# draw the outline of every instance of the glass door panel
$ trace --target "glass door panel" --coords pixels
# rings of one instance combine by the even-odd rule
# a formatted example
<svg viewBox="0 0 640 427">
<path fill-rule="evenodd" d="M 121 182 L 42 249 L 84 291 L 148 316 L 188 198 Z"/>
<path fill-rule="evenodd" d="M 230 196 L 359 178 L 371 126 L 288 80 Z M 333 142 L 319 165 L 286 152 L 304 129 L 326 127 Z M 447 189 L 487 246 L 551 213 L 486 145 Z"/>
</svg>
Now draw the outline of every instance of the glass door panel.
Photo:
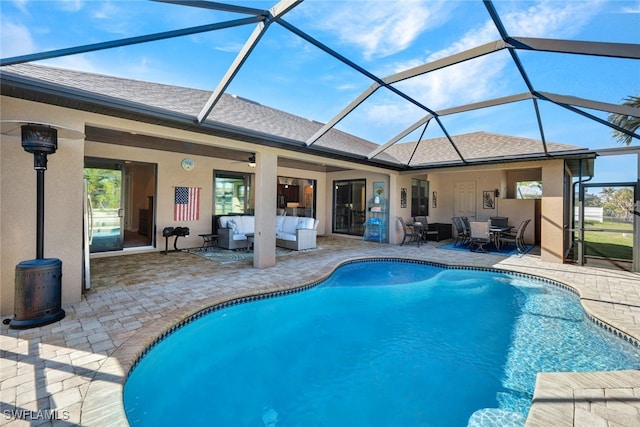
<svg viewBox="0 0 640 427">
<path fill-rule="evenodd" d="M 365 220 L 365 196 L 366 180 L 355 180 L 351 181 L 334 181 L 334 204 L 333 227 L 333 232 L 339 234 L 362 235 L 363 231 L 363 224 Z"/>
<path fill-rule="evenodd" d="M 122 190 L 123 176 L 123 162 L 114 160 L 85 159 L 84 177 L 87 184 L 90 219 L 90 253 L 119 250 L 123 249 L 124 236 L 123 221 L 123 194 Z"/>
</svg>

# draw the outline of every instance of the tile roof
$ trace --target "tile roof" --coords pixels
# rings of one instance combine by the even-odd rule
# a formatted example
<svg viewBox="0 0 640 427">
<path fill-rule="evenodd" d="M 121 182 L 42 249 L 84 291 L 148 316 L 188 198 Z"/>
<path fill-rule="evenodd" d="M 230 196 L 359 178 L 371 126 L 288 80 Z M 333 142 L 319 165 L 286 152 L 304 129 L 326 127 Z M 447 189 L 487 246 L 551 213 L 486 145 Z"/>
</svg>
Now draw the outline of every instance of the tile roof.
<svg viewBox="0 0 640 427">
<path fill-rule="evenodd" d="M 49 84 L 73 92 L 79 91 L 88 97 L 98 99 L 135 110 L 164 112 L 170 116 L 179 115 L 195 119 L 210 96 L 209 91 L 58 68 L 29 64 L 20 64 L 2 67 L 2 75 L 13 75 L 31 80 L 38 84 Z M 302 143 L 317 132 L 323 124 L 229 94 L 223 94 L 208 118 L 206 123 L 221 124 Z M 537 155 L 541 157 L 545 154 L 542 142 L 538 140 L 481 132 L 451 136 L 466 161 L 493 158 Z M 425 166 L 460 162 L 460 158 L 446 137 L 422 140 L 412 157 L 416 142 L 397 143 L 378 155 L 375 159 L 402 165 L 410 162 L 410 166 Z M 316 142 L 316 146 L 364 157 L 377 148 L 377 144 L 333 128 Z M 577 150 L 582 147 L 547 142 L 547 151 L 554 152 Z"/>
<path fill-rule="evenodd" d="M 481 131 L 472 133 L 452 136 L 453 141 L 465 160 L 470 161 L 503 157 L 514 157 L 528 155 L 535 155 L 544 156 L 545 152 L 543 143 L 539 140 L 490 133 Z M 460 158 L 446 137 L 422 140 L 415 151 L 416 142 L 394 144 L 386 151 L 404 163 L 408 163 L 412 166 L 427 164 L 447 163 L 459 161 Z M 559 152 L 575 150 L 581 148 L 571 145 L 547 142 L 547 152 Z"/>
</svg>

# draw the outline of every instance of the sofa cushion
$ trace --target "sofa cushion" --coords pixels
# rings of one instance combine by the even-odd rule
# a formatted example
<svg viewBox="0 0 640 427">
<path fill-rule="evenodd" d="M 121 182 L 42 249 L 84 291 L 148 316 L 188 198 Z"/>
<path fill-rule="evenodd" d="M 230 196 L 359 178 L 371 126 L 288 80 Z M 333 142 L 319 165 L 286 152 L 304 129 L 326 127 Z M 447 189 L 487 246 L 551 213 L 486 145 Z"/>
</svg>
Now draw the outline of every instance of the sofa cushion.
<svg viewBox="0 0 640 427">
<path fill-rule="evenodd" d="M 231 216 L 219 216 L 218 219 L 219 228 L 229 228 L 227 222 L 228 224 L 228 220 L 234 218 Z"/>
<path fill-rule="evenodd" d="M 315 220 L 313 218 L 305 217 L 300 217 L 296 225 L 296 229 L 313 229 Z"/>
<path fill-rule="evenodd" d="M 279 239 L 289 241 L 296 241 L 297 235 L 294 233 L 278 232 L 276 236 L 278 240 Z"/>
<path fill-rule="evenodd" d="M 239 223 L 240 221 L 239 227 L 240 231 L 244 234 L 249 233 L 254 233 L 255 227 L 255 217 L 250 215 L 243 215 L 239 217 Z"/>
<path fill-rule="evenodd" d="M 277 215 L 276 218 L 276 231 L 277 233 L 282 231 L 283 229 L 283 225 L 285 217 L 284 215 Z"/>
<path fill-rule="evenodd" d="M 290 216 L 285 216 L 283 222 L 281 231 L 285 233 L 294 234 L 295 234 L 298 221 L 298 217 Z"/>
</svg>

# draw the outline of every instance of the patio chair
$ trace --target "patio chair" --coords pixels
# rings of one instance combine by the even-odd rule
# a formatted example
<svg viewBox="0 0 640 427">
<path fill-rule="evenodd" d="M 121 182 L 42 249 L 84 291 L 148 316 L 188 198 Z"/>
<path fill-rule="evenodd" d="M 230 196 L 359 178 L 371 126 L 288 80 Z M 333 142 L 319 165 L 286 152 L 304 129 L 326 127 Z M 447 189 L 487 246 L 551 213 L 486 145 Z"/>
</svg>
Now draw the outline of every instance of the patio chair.
<svg viewBox="0 0 640 427">
<path fill-rule="evenodd" d="M 463 216 L 459 218 L 462 220 L 464 228 L 465 228 L 466 232 L 470 234 L 470 222 L 468 217 L 464 216 Z"/>
<path fill-rule="evenodd" d="M 456 230 L 456 235 L 457 233 L 456 240 L 453 246 L 455 246 L 459 243 L 463 244 L 467 244 L 470 236 L 462 221 L 461 217 L 452 217 L 452 221 Z"/>
<path fill-rule="evenodd" d="M 430 230 L 428 226 L 428 220 L 426 216 L 417 216 L 413 218 L 414 224 L 417 223 L 421 223 L 423 227 L 419 228 L 422 235 L 422 239 L 423 241 L 427 241 L 428 239 L 428 235 L 432 235 L 436 236 L 436 240 L 437 240 L 438 232 L 437 230 Z"/>
<path fill-rule="evenodd" d="M 531 219 L 528 219 L 521 222 L 514 234 L 505 234 L 500 236 L 500 244 L 514 244 L 516 247 L 519 253 L 523 253 L 527 250 L 527 246 L 524 240 L 524 233 Z"/>
<path fill-rule="evenodd" d="M 470 250 L 474 252 L 488 252 L 484 247 L 487 243 L 488 245 L 491 241 L 488 221 L 479 222 L 473 221 L 475 222 L 470 222 Z"/>
<path fill-rule="evenodd" d="M 401 247 L 407 240 L 407 243 L 416 242 L 419 247 L 420 245 L 422 236 L 421 233 L 408 225 L 407 224 L 402 217 L 398 216 L 396 218 L 400 223 L 404 233 L 402 241 L 400 245 Z"/>
</svg>

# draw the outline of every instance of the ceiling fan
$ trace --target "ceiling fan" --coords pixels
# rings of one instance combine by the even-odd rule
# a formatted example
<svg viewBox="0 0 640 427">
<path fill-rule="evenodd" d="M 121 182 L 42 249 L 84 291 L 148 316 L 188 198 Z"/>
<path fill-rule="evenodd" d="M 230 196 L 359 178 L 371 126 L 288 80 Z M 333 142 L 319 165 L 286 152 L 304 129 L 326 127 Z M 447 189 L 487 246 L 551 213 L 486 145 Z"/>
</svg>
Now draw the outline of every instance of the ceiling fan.
<svg viewBox="0 0 640 427">
<path fill-rule="evenodd" d="M 256 167 L 256 157 L 255 153 L 251 153 L 247 160 L 247 165 L 250 167 Z M 245 161 L 235 161 L 237 162 L 232 162 L 232 164 L 243 163 L 245 163 Z"/>
</svg>

